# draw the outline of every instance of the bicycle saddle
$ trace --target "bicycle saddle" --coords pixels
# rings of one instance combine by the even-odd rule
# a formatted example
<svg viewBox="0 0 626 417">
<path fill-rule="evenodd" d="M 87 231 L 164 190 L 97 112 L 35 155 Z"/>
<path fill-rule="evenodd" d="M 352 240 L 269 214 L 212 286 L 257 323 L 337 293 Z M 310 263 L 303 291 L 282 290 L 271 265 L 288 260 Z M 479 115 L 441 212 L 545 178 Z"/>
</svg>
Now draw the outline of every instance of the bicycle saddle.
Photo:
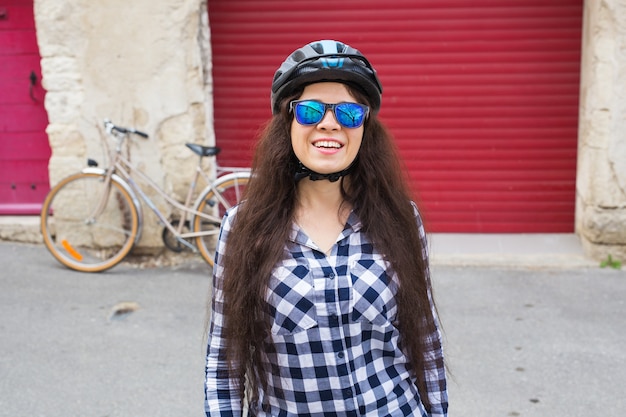
<svg viewBox="0 0 626 417">
<path fill-rule="evenodd" d="M 186 143 L 186 146 L 199 156 L 214 156 L 218 154 L 222 150 L 218 147 L 210 146 L 205 146 L 192 143 Z"/>
</svg>

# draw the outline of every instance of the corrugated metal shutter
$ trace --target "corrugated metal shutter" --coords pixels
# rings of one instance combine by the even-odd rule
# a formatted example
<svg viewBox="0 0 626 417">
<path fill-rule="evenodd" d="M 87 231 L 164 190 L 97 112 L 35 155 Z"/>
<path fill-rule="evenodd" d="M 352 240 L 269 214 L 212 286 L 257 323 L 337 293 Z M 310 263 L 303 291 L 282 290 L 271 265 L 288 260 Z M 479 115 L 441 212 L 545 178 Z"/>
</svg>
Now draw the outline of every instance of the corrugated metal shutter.
<svg viewBox="0 0 626 417">
<path fill-rule="evenodd" d="M 294 48 L 321 37 L 339 39 L 361 50 L 376 66 L 384 87 L 381 117 L 394 132 L 431 232 L 574 232 L 577 127 L 582 9 L 582 0 L 498 0 L 332 1 L 304 2 L 283 0 L 265 1 L 209 0 L 209 12 L 213 50 L 215 106 L 215 127 L 218 143 L 224 150 L 222 164 L 249 164 L 252 143 L 261 123 L 270 118 L 269 91 L 274 70 Z"/>
</svg>

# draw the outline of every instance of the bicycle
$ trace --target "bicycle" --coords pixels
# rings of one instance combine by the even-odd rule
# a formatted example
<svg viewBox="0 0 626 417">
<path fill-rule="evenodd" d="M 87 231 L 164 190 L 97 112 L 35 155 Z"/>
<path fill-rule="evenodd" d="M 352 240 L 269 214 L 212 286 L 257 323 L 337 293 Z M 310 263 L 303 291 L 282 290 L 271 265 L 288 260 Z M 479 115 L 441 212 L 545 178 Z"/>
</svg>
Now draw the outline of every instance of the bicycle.
<svg viewBox="0 0 626 417">
<path fill-rule="evenodd" d="M 108 168 L 99 168 L 96 160 L 88 159 L 87 167 L 78 172 L 63 179 L 50 190 L 42 206 L 40 226 L 46 248 L 62 264 L 74 270 L 85 272 L 100 272 L 115 266 L 125 258 L 139 240 L 143 227 L 143 215 L 140 199 L 153 211 L 163 226 L 162 239 L 167 248 L 176 252 L 187 250 L 199 252 L 203 259 L 212 266 L 216 240 L 225 211 L 239 202 L 251 175 L 249 168 L 220 167 L 216 158 L 221 149 L 186 142 L 187 147 L 199 156 L 194 175 L 188 189 L 184 204 L 177 201 L 163 190 L 143 172 L 135 167 L 122 152 L 122 143 L 132 135 L 148 139 L 146 133 L 134 129 L 118 126 L 105 118 L 104 125 L 107 136 L 115 139 L 115 147 L 110 149 L 105 136 L 101 136 L 109 162 Z M 141 187 L 148 186 L 173 207 L 172 218 L 167 218 Z M 203 157 L 213 157 L 217 175 L 211 177 L 202 169 Z M 208 185 L 194 198 L 197 182 L 202 176 Z M 134 181 L 135 176 L 139 177 L 140 183 Z"/>
</svg>

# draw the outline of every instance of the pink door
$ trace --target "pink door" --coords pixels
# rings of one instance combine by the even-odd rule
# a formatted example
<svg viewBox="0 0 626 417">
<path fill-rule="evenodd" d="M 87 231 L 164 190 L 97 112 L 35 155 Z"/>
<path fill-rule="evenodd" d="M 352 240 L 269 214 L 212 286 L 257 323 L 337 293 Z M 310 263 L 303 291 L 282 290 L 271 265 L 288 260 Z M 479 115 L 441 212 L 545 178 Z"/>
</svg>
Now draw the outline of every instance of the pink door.
<svg viewBox="0 0 626 417">
<path fill-rule="evenodd" d="M 0 215 L 23 214 L 38 214 L 42 203 L 49 189 L 48 170 L 48 162 L 51 153 L 45 129 L 48 123 L 43 103 L 45 94 L 41 84 L 40 57 L 36 37 L 33 10 L 33 0 L 0 0 Z"/>
</svg>

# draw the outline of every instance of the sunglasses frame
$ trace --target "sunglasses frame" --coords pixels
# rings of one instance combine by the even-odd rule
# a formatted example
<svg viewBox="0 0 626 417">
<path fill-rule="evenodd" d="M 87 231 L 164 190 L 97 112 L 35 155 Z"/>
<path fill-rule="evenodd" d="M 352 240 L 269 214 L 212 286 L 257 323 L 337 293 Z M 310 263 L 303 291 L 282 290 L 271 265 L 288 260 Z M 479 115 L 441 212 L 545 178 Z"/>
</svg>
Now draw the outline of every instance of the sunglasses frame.
<svg viewBox="0 0 626 417">
<path fill-rule="evenodd" d="M 308 99 L 303 100 L 292 100 L 289 105 L 290 110 L 294 115 L 294 117 L 298 123 L 304 126 L 310 126 L 319 124 L 323 119 L 329 109 L 331 110 L 334 118 L 342 127 L 347 128 L 358 128 L 362 126 L 367 118 L 368 118 L 370 109 L 369 106 L 359 103 L 353 102 L 327 103 L 318 100 Z M 347 126 L 340 122 L 336 112 L 338 106 L 343 104 L 349 104 L 358 106 L 364 110 L 364 114 L 361 123 L 356 126 Z M 295 110 L 296 105 L 307 102 L 311 102 L 318 103 L 324 106 L 323 112 L 321 117 L 319 121 L 311 123 L 302 123 L 299 119 Z"/>
</svg>

